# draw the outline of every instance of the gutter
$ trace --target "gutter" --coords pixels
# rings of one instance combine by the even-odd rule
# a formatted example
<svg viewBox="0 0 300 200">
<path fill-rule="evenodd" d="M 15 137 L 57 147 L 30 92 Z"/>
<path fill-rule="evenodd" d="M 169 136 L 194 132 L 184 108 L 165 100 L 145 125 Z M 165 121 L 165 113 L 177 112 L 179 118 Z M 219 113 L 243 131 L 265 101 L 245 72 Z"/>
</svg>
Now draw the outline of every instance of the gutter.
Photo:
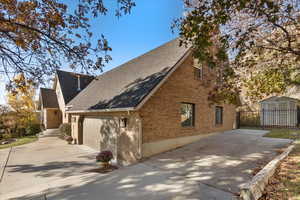
<svg viewBox="0 0 300 200">
<path fill-rule="evenodd" d="M 91 110 L 80 110 L 70 111 L 66 111 L 66 113 L 90 113 L 105 112 L 121 112 L 125 111 L 129 112 L 130 111 L 134 111 L 135 109 L 135 107 L 131 107 L 127 108 L 121 108 L 105 109 L 99 109 L 95 110 L 97 109 Z"/>
</svg>

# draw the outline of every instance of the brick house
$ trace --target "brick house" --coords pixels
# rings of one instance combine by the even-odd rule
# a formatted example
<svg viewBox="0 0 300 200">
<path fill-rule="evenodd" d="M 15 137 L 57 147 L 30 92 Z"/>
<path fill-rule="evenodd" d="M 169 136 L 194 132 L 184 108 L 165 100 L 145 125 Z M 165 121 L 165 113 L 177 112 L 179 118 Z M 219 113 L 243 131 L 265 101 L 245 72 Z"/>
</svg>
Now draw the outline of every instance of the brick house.
<svg viewBox="0 0 300 200">
<path fill-rule="evenodd" d="M 77 144 L 83 144 L 98 150 L 111 150 L 119 163 L 127 164 L 135 162 L 143 158 L 193 142 L 213 133 L 233 129 L 235 125 L 235 106 L 226 104 L 211 105 L 208 101 L 208 93 L 217 82 L 217 72 L 205 65 L 199 65 L 192 56 L 191 49 L 180 47 L 177 39 L 175 39 L 95 78 L 72 99 L 63 105 L 66 115 L 71 116 L 72 134 Z"/>
</svg>

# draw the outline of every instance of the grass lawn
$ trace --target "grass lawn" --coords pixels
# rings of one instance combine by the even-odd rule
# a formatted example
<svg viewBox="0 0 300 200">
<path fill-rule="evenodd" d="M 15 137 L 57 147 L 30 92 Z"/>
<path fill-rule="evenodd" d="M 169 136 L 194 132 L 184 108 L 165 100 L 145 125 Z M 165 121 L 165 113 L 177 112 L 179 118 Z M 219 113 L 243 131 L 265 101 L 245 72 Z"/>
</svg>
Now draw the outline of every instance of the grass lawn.
<svg viewBox="0 0 300 200">
<path fill-rule="evenodd" d="M 295 147 L 288 157 L 282 162 L 276 171 L 274 175 L 270 180 L 268 185 L 265 190 L 265 194 L 263 196 L 260 200 L 300 200 L 300 130 L 275 129 L 273 129 L 264 137 L 286 138 L 291 139 L 295 139 Z"/>
<path fill-rule="evenodd" d="M 298 139 L 299 141 L 300 137 L 300 130 L 294 129 L 271 129 L 269 133 L 267 133 L 264 137 L 281 138 L 288 139 L 292 139 L 296 140 Z"/>
<path fill-rule="evenodd" d="M 27 136 L 19 138 L 18 139 L 18 140 L 9 144 L 1 145 L 0 144 L 0 149 L 8 148 L 10 147 L 17 146 L 33 142 L 37 140 L 39 138 L 36 136 Z"/>
</svg>

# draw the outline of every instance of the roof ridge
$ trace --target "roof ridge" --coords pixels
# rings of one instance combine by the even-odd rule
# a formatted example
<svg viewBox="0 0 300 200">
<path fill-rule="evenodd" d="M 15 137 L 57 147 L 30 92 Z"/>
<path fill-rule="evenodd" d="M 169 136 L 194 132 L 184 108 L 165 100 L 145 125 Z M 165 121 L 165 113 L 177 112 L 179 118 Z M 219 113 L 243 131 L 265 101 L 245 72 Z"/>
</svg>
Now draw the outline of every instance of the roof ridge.
<svg viewBox="0 0 300 200">
<path fill-rule="evenodd" d="M 86 74 L 75 72 L 69 71 L 58 69 L 55 70 L 58 71 L 66 73 L 70 73 L 78 75 L 86 76 L 93 77 L 97 77 L 93 75 Z"/>
</svg>

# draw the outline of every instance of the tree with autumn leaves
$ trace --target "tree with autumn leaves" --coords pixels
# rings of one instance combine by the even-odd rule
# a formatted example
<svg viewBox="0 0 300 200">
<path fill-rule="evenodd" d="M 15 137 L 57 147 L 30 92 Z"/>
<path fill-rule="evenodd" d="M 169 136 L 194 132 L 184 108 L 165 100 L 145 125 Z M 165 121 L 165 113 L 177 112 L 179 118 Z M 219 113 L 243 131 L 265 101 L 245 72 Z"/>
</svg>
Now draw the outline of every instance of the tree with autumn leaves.
<svg viewBox="0 0 300 200">
<path fill-rule="evenodd" d="M 35 99 L 36 89 L 34 85 L 31 81 L 27 80 L 23 74 L 19 74 L 13 80 L 15 85 L 17 85 L 14 90 L 9 91 L 7 95 L 7 102 L 13 111 L 15 116 L 16 125 L 19 126 L 15 128 L 21 129 L 20 128 L 24 129 L 34 124 L 38 124 L 39 122 L 38 116 L 36 112 L 36 104 Z"/>
<path fill-rule="evenodd" d="M 104 4 L 103 0 L 79 0 L 74 3 L 74 8 L 68 7 L 68 5 L 62 1 L 54 0 L 0 0 L 0 58 L 1 62 L 0 69 L 0 73 L 4 74 L 10 79 L 9 83 L 12 83 L 15 76 L 21 73 L 30 81 L 42 83 L 47 76 L 52 76 L 54 71 L 62 66 L 63 63 L 67 63 L 71 69 L 78 69 L 89 74 L 95 70 L 100 70 L 111 58 L 108 53 L 112 50 L 103 34 L 94 35 L 90 30 L 90 24 L 91 18 L 96 18 L 100 15 L 106 15 L 108 11 Z M 118 18 L 124 14 L 128 14 L 135 3 L 130 0 L 115 0 L 116 4 L 115 14 Z M 8 84 L 8 89 L 12 88 L 13 84 Z M 92 38 L 96 40 L 96 42 L 91 42 Z"/>
<path fill-rule="evenodd" d="M 223 68 L 226 70 L 221 70 L 223 79 L 223 84 L 213 89 L 209 97 L 212 101 L 217 102 L 224 99 L 230 102 L 234 101 L 236 96 L 241 90 L 246 91 L 246 96 L 255 101 L 272 94 L 283 94 L 291 85 L 299 85 L 299 79 L 300 71 L 299 67 L 300 61 L 300 0 L 236 0 L 184 0 L 186 11 L 184 16 L 174 21 L 173 27 L 177 27 L 180 31 L 181 45 L 191 45 L 195 56 L 201 61 L 206 63 L 210 66 L 216 68 Z M 217 51 L 210 51 L 211 47 L 216 45 L 215 38 L 217 37 L 218 45 Z M 221 65 L 220 63 L 225 63 L 229 59 L 229 65 Z"/>
</svg>

